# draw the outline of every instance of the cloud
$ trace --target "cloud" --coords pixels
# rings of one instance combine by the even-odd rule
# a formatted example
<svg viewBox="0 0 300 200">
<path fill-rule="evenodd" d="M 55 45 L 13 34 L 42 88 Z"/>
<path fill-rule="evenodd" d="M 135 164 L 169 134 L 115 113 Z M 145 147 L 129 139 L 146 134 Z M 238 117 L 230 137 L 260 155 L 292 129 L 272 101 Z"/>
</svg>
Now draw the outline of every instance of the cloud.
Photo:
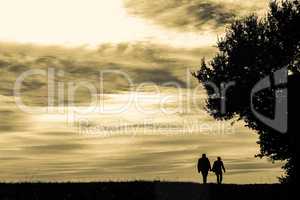
<svg viewBox="0 0 300 200">
<path fill-rule="evenodd" d="M 109 70 L 118 70 L 127 74 L 132 81 L 136 84 L 144 82 L 152 82 L 156 84 L 161 84 L 167 82 L 176 82 L 185 87 L 186 85 L 186 79 L 185 74 L 187 69 L 191 68 L 196 69 L 200 62 L 202 56 L 211 57 L 216 50 L 212 47 L 205 47 L 189 49 L 171 47 L 166 45 L 161 45 L 149 43 L 123 43 L 114 45 L 110 44 L 105 44 L 100 46 L 96 49 L 74 48 L 65 48 L 57 46 L 44 46 L 0 43 L 0 95 L 9 96 L 13 96 L 13 87 L 18 76 L 27 70 L 40 69 L 48 70 L 49 67 L 54 68 L 57 73 L 60 70 L 64 71 L 64 75 L 57 80 L 65 83 L 72 82 L 77 83 L 81 81 L 90 83 L 100 91 L 100 83 L 99 81 L 100 71 Z M 26 105 L 46 105 L 48 92 L 46 76 L 35 75 L 29 77 L 24 81 L 21 89 L 23 99 Z M 106 74 L 104 82 L 104 92 L 110 93 L 113 92 L 128 91 L 130 85 L 124 77 L 112 74 Z M 77 103 L 81 103 L 89 100 L 87 90 L 78 90 L 75 101 Z"/>
<path fill-rule="evenodd" d="M 169 28 L 175 28 L 182 31 L 199 31 L 208 30 L 216 32 L 219 32 L 224 29 L 224 25 L 233 21 L 237 17 L 245 15 L 253 12 L 262 13 L 267 6 L 267 0 L 225 0 L 221 1 L 217 0 L 159 0 L 152 1 L 135 0 L 124 0 L 125 6 L 131 14 L 143 17 L 150 20 L 155 23 L 162 25 Z"/>
<path fill-rule="evenodd" d="M 62 154 L 72 151 L 80 150 L 86 146 L 82 144 L 70 143 L 72 144 L 66 143 L 63 143 L 59 144 L 49 144 L 41 145 L 27 146 L 23 147 L 23 151 L 32 155 L 33 154 L 53 154 L 64 153 Z"/>
<path fill-rule="evenodd" d="M 0 98 L 0 133 L 0 134 L 5 133 L 7 133 L 17 131 L 24 130 L 24 127 L 26 127 L 26 121 L 24 117 L 24 114 L 16 110 L 9 108 L 1 108 L 1 107 L 3 104 L 3 103 Z"/>
</svg>

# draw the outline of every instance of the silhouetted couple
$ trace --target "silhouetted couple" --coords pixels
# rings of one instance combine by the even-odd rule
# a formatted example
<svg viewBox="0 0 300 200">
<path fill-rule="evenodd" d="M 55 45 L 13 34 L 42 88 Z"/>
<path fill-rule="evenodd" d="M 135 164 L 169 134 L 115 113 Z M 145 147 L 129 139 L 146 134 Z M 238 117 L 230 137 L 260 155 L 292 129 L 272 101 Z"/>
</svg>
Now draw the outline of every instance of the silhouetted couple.
<svg viewBox="0 0 300 200">
<path fill-rule="evenodd" d="M 217 178 L 217 183 L 220 184 L 222 183 L 223 177 L 223 170 L 225 174 L 225 170 L 226 171 L 223 163 L 221 159 L 221 157 L 217 157 L 217 159 L 214 163 L 212 168 L 209 160 L 206 156 L 206 154 L 203 154 L 201 158 L 198 161 L 197 170 L 198 168 L 198 173 L 202 172 L 201 173 L 203 178 L 203 183 L 206 184 L 207 182 L 208 171 L 212 171 L 216 174 Z"/>
</svg>

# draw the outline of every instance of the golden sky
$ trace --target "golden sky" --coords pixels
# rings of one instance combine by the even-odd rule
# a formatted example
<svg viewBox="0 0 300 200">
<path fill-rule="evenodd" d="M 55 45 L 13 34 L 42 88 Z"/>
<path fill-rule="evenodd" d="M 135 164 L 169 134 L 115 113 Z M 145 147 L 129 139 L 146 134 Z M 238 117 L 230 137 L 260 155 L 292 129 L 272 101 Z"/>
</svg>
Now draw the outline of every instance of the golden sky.
<svg viewBox="0 0 300 200">
<path fill-rule="evenodd" d="M 0 15 L 1 32 L 0 33 L 0 40 L 5 41 L 11 41 L 48 44 L 85 45 L 95 46 L 101 43 L 114 43 L 136 41 L 147 41 L 152 40 L 161 42 L 167 44 L 179 46 L 191 46 L 212 44 L 216 39 L 215 35 L 211 35 L 209 32 L 200 34 L 190 33 L 180 33 L 170 30 L 164 29 L 139 18 L 129 15 L 123 5 L 122 0 L 28 0 L 24 1 L 16 0 L 1 0 Z"/>
<path fill-rule="evenodd" d="M 156 0 L 152 1 L 135 0 L 0 0 L 0 159 L 0 180 L 13 181 L 69 181 L 158 179 L 184 181 L 200 181 L 195 169 L 195 161 L 205 151 L 213 161 L 216 156 L 222 156 L 228 169 L 225 178 L 225 183 L 254 183 L 277 182 L 276 177 L 281 175 L 280 164 L 273 165 L 265 159 L 261 160 L 254 158 L 259 149 L 256 143 L 258 135 L 238 122 L 231 129 L 230 122 L 223 123 L 230 131 L 223 135 L 216 135 L 219 124 L 202 109 L 191 108 L 191 112 L 176 112 L 172 115 L 163 113 L 159 109 L 160 101 L 168 99 L 166 108 L 171 109 L 179 105 L 180 110 L 190 101 L 189 96 L 173 101 L 177 94 L 174 87 L 158 87 L 162 94 L 158 96 L 151 94 L 154 90 L 146 88 L 141 94 L 138 104 L 144 108 L 156 111 L 156 114 L 145 114 L 133 106 L 121 114 L 103 113 L 91 113 L 83 117 L 91 120 L 91 126 L 106 127 L 113 130 L 111 137 L 79 135 L 76 126 L 68 126 L 69 115 L 58 113 L 29 114 L 21 112 L 15 105 L 12 90 L 14 82 L 21 73 L 31 69 L 44 69 L 50 66 L 58 70 L 63 70 L 65 74 L 60 81 L 86 81 L 94 84 L 99 82 L 98 75 L 100 70 L 120 69 L 127 73 L 136 84 L 151 82 L 158 85 L 164 82 L 175 82 L 181 84 L 184 92 L 190 92 L 199 84 L 194 80 L 190 87 L 185 86 L 190 74 L 186 71 L 198 67 L 202 57 L 210 57 L 216 52 L 213 47 L 218 37 L 224 33 L 224 27 L 231 19 L 254 11 L 264 13 L 267 0 Z M 121 78 L 111 77 L 106 86 L 104 98 L 108 109 L 120 106 L 132 93 L 125 87 Z M 30 104 L 41 106 L 47 97 L 47 79 L 39 77 L 33 77 L 26 81 L 24 97 Z M 186 121 L 191 125 L 207 125 L 212 128 L 212 132 L 206 130 L 202 132 L 194 131 L 190 134 L 184 135 Z M 177 129 L 169 133 L 164 131 L 144 136 L 152 132 L 151 127 L 157 125 L 169 126 Z M 125 126 L 131 128 L 120 136 L 118 130 Z M 76 48 L 65 48 L 62 46 L 86 46 L 94 49 Z M 85 101 L 87 97 L 80 93 L 78 102 Z M 134 129 L 146 123 L 145 130 Z M 24 45 L 19 43 L 30 43 L 35 45 Z M 63 47 L 53 47 L 54 43 Z M 210 176 L 210 181 L 214 181 L 214 177 Z M 199 94 L 205 95 L 202 89 Z M 73 109 L 69 107 L 63 109 Z"/>
</svg>

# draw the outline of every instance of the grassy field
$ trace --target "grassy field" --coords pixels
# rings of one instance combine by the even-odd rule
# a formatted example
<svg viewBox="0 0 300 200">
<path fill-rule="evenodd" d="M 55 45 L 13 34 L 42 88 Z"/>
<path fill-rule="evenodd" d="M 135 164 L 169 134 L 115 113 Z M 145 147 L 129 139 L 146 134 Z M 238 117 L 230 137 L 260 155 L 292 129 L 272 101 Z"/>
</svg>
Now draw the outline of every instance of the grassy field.
<svg viewBox="0 0 300 200">
<path fill-rule="evenodd" d="M 134 199 L 143 200 L 148 199 L 171 200 L 180 199 L 187 200 L 191 199 L 196 200 L 232 199 L 245 200 L 253 200 L 266 199 L 275 200 L 279 199 L 286 200 L 291 199 L 291 194 L 289 197 L 289 188 L 288 186 L 276 184 L 272 185 L 218 185 L 212 184 L 204 185 L 193 183 L 160 182 L 126 182 L 121 183 L 114 182 L 110 183 L 13 183 L 9 184 L 5 183 L 0 184 L 0 200 L 7 200 L 19 199 L 34 200 L 40 199 L 53 200 L 65 200 L 76 199 L 80 200 L 89 199 L 93 200 L 100 199 Z"/>
</svg>

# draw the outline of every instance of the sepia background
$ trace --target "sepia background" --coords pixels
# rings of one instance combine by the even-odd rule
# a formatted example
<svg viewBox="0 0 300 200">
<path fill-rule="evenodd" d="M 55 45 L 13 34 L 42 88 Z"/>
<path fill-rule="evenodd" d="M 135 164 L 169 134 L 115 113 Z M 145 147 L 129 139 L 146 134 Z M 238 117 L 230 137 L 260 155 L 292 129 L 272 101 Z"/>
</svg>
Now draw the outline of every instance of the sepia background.
<svg viewBox="0 0 300 200">
<path fill-rule="evenodd" d="M 24 1 L 12 0 L 0 0 L 0 181 L 91 181 L 150 180 L 199 181 L 200 177 L 196 172 L 196 161 L 202 153 L 206 153 L 212 162 L 218 155 L 223 158 L 227 170 L 224 183 L 274 183 L 281 174 L 281 164 L 253 157 L 259 150 L 257 134 L 238 121 L 224 122 L 216 121 L 206 113 L 204 106 L 206 95 L 197 81 L 192 78 L 191 72 L 197 70 L 203 57 L 210 58 L 216 53 L 216 42 L 224 33 L 228 23 L 249 13 L 265 14 L 268 4 L 267 0 L 158 0 L 151 1 L 137 0 L 28 0 Z M 25 113 L 15 104 L 14 89 L 15 81 L 24 71 L 41 69 L 47 72 L 49 67 L 55 71 L 54 103 L 48 112 Z M 38 111 L 48 106 L 48 80 L 46 76 L 34 75 L 25 79 L 21 89 L 23 102 Z M 75 84 L 82 83 L 94 85 L 96 93 L 90 94 L 86 87 L 78 87 L 74 101 L 70 102 L 68 92 L 70 88 L 69 83 Z M 121 74 L 109 73 L 101 78 L 101 71 L 120 71 L 126 74 L 134 84 L 130 84 Z M 75 111 L 86 110 L 92 101 L 92 110 L 86 113 Z M 59 83 L 63 84 L 62 89 L 63 93 L 58 95 Z M 214 181 L 215 177 L 211 176 L 208 181 Z M 180 90 L 173 84 L 180 85 Z"/>
</svg>

